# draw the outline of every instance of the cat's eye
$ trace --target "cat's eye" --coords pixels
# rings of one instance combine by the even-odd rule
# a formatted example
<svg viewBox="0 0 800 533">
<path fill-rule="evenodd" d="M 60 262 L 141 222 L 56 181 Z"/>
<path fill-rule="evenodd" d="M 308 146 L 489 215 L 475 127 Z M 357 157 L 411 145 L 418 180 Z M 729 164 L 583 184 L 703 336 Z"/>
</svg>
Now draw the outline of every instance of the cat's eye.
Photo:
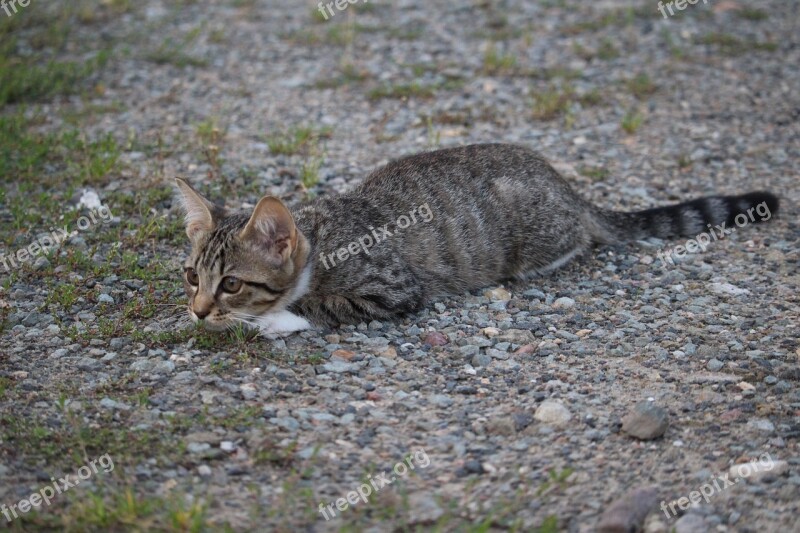
<svg viewBox="0 0 800 533">
<path fill-rule="evenodd" d="M 195 269 L 191 268 L 185 268 L 185 276 L 188 283 L 193 286 L 197 286 L 199 283 L 199 277 Z"/>
<path fill-rule="evenodd" d="M 236 277 L 228 276 L 223 279 L 221 285 L 224 292 L 231 293 L 236 293 L 241 289 L 242 285 L 242 281 Z"/>
</svg>

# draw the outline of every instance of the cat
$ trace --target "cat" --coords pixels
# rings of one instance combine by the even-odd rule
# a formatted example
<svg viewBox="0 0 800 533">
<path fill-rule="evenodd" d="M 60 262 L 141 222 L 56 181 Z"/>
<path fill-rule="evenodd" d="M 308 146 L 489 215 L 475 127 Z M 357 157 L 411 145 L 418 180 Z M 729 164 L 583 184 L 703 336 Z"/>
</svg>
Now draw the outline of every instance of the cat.
<svg viewBox="0 0 800 533">
<path fill-rule="evenodd" d="M 206 200 L 184 180 L 177 179 L 192 250 L 185 264 L 184 279 L 191 319 L 218 330 L 242 321 L 267 333 L 288 333 L 310 328 L 313 324 L 326 326 L 394 318 L 418 310 L 439 295 L 463 293 L 505 280 L 554 270 L 597 244 L 612 244 L 651 237 L 695 236 L 711 225 L 732 225 L 735 216 L 762 205 L 777 213 L 779 201 L 771 192 L 755 192 L 738 196 L 717 196 L 634 212 L 617 212 L 599 208 L 578 196 L 541 155 L 524 147 L 505 144 L 478 144 L 406 156 L 372 172 L 362 183 L 344 194 L 318 198 L 291 208 L 275 197 L 263 196 L 251 213 L 233 212 Z"/>
</svg>

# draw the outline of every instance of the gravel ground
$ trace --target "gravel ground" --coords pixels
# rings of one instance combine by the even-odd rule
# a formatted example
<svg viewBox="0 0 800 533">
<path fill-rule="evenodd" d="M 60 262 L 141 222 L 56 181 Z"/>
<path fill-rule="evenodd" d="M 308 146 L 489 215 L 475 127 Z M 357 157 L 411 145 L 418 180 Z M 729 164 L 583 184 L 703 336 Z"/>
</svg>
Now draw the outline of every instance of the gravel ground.
<svg viewBox="0 0 800 533">
<path fill-rule="evenodd" d="M 0 296 L 0 503 L 8 507 L 64 477 L 81 483 L 5 525 L 17 530 L 305 531 L 620 531 L 641 525 L 646 532 L 800 531 L 800 434 L 797 182 L 800 150 L 800 7 L 792 0 L 700 2 L 665 20 L 652 2 L 480 0 L 457 6 L 442 0 L 356 3 L 324 19 L 311 3 L 258 0 L 183 2 L 86 1 L 66 11 L 35 1 L 5 22 L 15 59 L 0 63 L 0 86 L 12 87 L 15 61 L 36 61 L 31 80 L 68 61 L 92 67 L 74 78 L 54 76 L 36 95 L 30 80 L 2 106 L 2 239 L 7 257 L 56 227 L 79 228 L 58 249 L 3 272 Z M 599 249 L 549 276 L 445 299 L 402 321 L 305 332 L 277 340 L 197 332 L 187 324 L 179 270 L 188 247 L 169 183 L 173 176 L 186 176 L 211 197 L 232 207 L 251 206 L 267 192 L 292 202 L 345 190 L 387 160 L 418 151 L 475 142 L 519 142 L 545 153 L 585 197 L 605 206 L 631 210 L 706 194 L 769 189 L 782 196 L 782 211 L 765 225 L 741 228 L 702 252 L 663 266 L 657 254 L 681 242 L 652 241 Z M 383 474 L 397 479 L 328 520 L 320 510 Z M 80 479 L 81 467 L 103 456 L 114 465 Z M 709 497 L 687 505 L 691 493 L 703 487 Z M 102 209 L 80 190 L 97 192 Z M 405 459 L 414 470 L 391 469 Z"/>
</svg>

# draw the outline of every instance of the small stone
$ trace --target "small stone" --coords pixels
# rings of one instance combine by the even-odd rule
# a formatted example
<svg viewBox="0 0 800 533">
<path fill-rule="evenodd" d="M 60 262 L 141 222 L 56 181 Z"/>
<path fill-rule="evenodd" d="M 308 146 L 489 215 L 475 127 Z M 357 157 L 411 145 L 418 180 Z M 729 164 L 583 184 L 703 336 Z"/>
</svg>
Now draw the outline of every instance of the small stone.
<svg viewBox="0 0 800 533">
<path fill-rule="evenodd" d="M 789 470 L 789 465 L 787 461 L 777 460 L 773 460 L 771 457 L 765 458 L 763 456 L 756 460 L 746 463 L 737 464 L 730 467 L 729 474 L 731 480 L 742 478 L 756 482 L 770 482 L 775 480 Z"/>
<path fill-rule="evenodd" d="M 350 363 L 343 361 L 338 360 L 332 361 L 321 366 L 325 372 L 338 373 L 357 373 L 359 369 L 358 364 L 354 363 Z"/>
<path fill-rule="evenodd" d="M 143 372 L 141 373 L 147 372 L 152 369 L 156 365 L 155 361 L 144 359 L 139 359 L 130 364 L 130 369 L 137 372 Z"/>
<path fill-rule="evenodd" d="M 396 349 L 392 346 L 388 346 L 383 350 L 378 353 L 383 357 L 391 359 L 395 359 L 397 357 L 397 353 Z"/>
<path fill-rule="evenodd" d="M 103 364 L 99 361 L 90 357 L 79 357 L 76 365 L 79 370 L 87 371 L 91 371 L 98 370 L 103 368 Z"/>
<path fill-rule="evenodd" d="M 100 406 L 107 409 L 116 410 L 121 410 L 125 411 L 130 410 L 130 406 L 122 402 L 118 402 L 106 397 L 100 401 Z"/>
<path fill-rule="evenodd" d="M 342 349 L 337 349 L 331 353 L 331 356 L 347 361 L 351 361 L 356 354 L 356 352 Z"/>
<path fill-rule="evenodd" d="M 453 405 L 454 401 L 451 397 L 446 395 L 440 394 L 433 394 L 429 399 L 430 402 L 438 407 L 447 408 Z"/>
<path fill-rule="evenodd" d="M 519 354 L 521 355 L 526 354 L 530 354 L 534 352 L 536 348 L 536 345 L 532 344 L 527 344 L 522 346 L 515 351 L 515 354 Z"/>
<path fill-rule="evenodd" d="M 486 425 L 487 432 L 494 435 L 500 435 L 507 436 L 515 433 L 515 425 L 514 420 L 510 417 L 491 417 Z"/>
<path fill-rule="evenodd" d="M 445 514 L 445 512 L 435 498 L 432 498 L 427 494 L 420 492 L 415 492 L 409 496 L 409 501 L 408 506 L 409 512 L 408 525 L 414 525 L 421 524 L 427 527 L 436 522 Z"/>
<path fill-rule="evenodd" d="M 710 371 L 715 372 L 719 371 L 724 367 L 724 363 L 721 361 L 715 358 L 713 358 L 706 364 L 706 368 Z"/>
<path fill-rule="evenodd" d="M 484 296 L 489 299 L 495 301 L 507 301 L 511 299 L 511 295 L 510 292 L 503 288 L 496 288 L 494 289 L 487 290 L 484 292 Z"/>
<path fill-rule="evenodd" d="M 475 367 L 485 367 L 489 365 L 492 361 L 492 357 L 489 355 L 481 353 L 477 353 L 471 360 L 471 364 Z"/>
<path fill-rule="evenodd" d="M 743 381 L 739 383 L 738 382 L 737 386 L 740 390 L 745 391 L 753 391 L 757 388 L 751 384 L 747 382 Z"/>
<path fill-rule="evenodd" d="M 240 386 L 240 390 L 244 399 L 246 400 L 250 400 L 254 399 L 257 395 L 257 391 L 255 385 L 252 383 L 245 383 Z"/>
<path fill-rule="evenodd" d="M 558 402 L 549 400 L 541 403 L 536 410 L 533 418 L 543 423 L 557 426 L 561 426 L 567 423 L 571 418 L 571 413 L 564 405 Z"/>
<path fill-rule="evenodd" d="M 641 440 L 651 440 L 661 437 L 666 431 L 669 425 L 668 414 L 666 410 L 660 407 L 656 406 L 654 402 L 646 401 L 637 404 L 622 420 L 622 431 L 631 436 Z"/>
<path fill-rule="evenodd" d="M 423 339 L 423 342 L 432 346 L 441 346 L 445 345 L 449 343 L 449 339 L 445 335 L 437 331 L 428 333 Z"/>
<path fill-rule="evenodd" d="M 39 271 L 44 270 L 51 265 L 50 261 L 44 256 L 39 256 L 35 261 L 33 266 L 35 271 Z"/>
<path fill-rule="evenodd" d="M 714 292 L 718 294 L 724 294 L 736 296 L 741 295 L 748 294 L 751 292 L 747 289 L 743 289 L 728 283 L 710 283 L 710 289 Z"/>
<path fill-rule="evenodd" d="M 632 489 L 616 500 L 607 508 L 601 517 L 596 530 L 599 533 L 625 533 L 633 531 L 641 531 L 644 522 L 651 509 L 658 502 L 658 493 L 654 487 Z"/>
<path fill-rule="evenodd" d="M 460 353 L 466 357 L 473 357 L 479 353 L 480 349 L 477 345 L 466 345 L 459 348 Z"/>
<path fill-rule="evenodd" d="M 708 524 L 706 524 L 702 516 L 694 513 L 687 513 L 675 522 L 674 527 L 674 533 L 705 533 L 711 530 Z"/>
<path fill-rule="evenodd" d="M 99 304 L 100 303 L 114 304 L 114 298 L 109 295 L 104 293 L 99 295 L 97 299 Z"/>
<path fill-rule="evenodd" d="M 204 451 L 208 450 L 212 447 L 207 443 L 191 442 L 187 444 L 187 450 L 191 453 L 200 453 Z"/>
<path fill-rule="evenodd" d="M 770 420 L 766 419 L 751 419 L 746 423 L 747 428 L 760 432 L 770 434 L 775 431 L 775 426 Z"/>
<path fill-rule="evenodd" d="M 500 334 L 500 330 L 496 328 L 492 327 L 487 327 L 480 330 L 481 333 L 490 338 L 492 338 Z"/>
<path fill-rule="evenodd" d="M 168 374 L 173 372 L 175 368 L 175 363 L 171 361 L 167 360 L 163 360 L 157 362 L 152 368 L 151 372 L 155 374 Z"/>
<path fill-rule="evenodd" d="M 552 307 L 555 309 L 568 309 L 574 307 L 576 303 L 574 299 L 567 297 L 560 297 L 553 302 Z"/>
<path fill-rule="evenodd" d="M 208 465 L 202 464 L 204 465 L 199 465 L 197 468 L 198 475 L 205 478 L 209 477 L 212 475 L 212 471 L 210 467 Z"/>
</svg>

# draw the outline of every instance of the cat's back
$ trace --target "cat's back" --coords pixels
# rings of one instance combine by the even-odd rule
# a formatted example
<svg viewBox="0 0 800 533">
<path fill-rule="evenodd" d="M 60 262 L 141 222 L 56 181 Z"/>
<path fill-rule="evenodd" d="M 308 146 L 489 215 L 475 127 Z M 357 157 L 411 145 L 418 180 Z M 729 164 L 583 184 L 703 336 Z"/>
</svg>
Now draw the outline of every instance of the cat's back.
<svg viewBox="0 0 800 533">
<path fill-rule="evenodd" d="M 382 189 L 388 192 L 396 192 L 417 186 L 426 189 L 437 186 L 451 190 L 459 186 L 471 186 L 478 182 L 491 180 L 507 174 L 516 174 L 525 173 L 548 165 L 541 155 L 525 147 L 511 144 L 475 144 L 465 146 L 449 148 L 405 156 L 390 162 L 372 172 L 353 192 L 378 192 Z"/>
</svg>

